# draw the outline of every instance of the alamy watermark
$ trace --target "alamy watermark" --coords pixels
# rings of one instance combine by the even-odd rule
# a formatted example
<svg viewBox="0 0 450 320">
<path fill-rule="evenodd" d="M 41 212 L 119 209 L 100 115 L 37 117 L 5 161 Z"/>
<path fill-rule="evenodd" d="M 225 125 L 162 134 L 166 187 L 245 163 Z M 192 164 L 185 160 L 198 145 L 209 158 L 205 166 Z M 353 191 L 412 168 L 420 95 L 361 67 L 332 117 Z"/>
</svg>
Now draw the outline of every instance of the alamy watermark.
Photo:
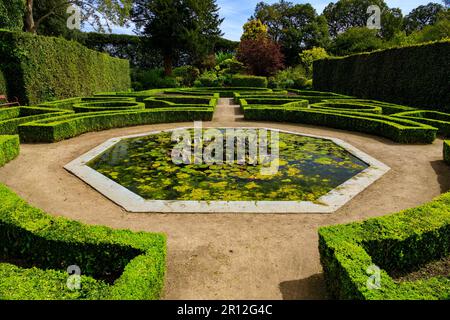
<svg viewBox="0 0 450 320">
<path fill-rule="evenodd" d="M 72 265 L 67 268 L 67 272 L 69 275 L 66 284 L 68 289 L 72 291 L 80 290 L 81 288 L 81 268 L 76 265 Z"/>
<path fill-rule="evenodd" d="M 74 5 L 72 5 L 67 8 L 66 13 L 69 14 L 66 25 L 69 30 L 81 30 L 81 11 L 79 7 Z"/>
<path fill-rule="evenodd" d="M 225 164 L 232 165 L 236 164 L 241 165 L 261 165 L 260 175 L 274 175 L 278 173 L 280 163 L 279 158 L 279 131 L 275 130 L 238 128 L 229 128 L 221 130 L 213 128 L 203 130 L 202 122 L 195 122 L 192 137 L 192 130 L 186 129 L 179 129 L 174 131 L 172 135 L 172 141 L 177 143 L 171 153 L 173 163 L 177 165 L 204 165 L 221 165 Z"/>
<path fill-rule="evenodd" d="M 366 271 L 368 275 L 370 275 L 367 281 L 367 288 L 370 290 L 377 290 L 381 289 L 381 270 L 378 266 L 374 265 L 372 265 L 368 267 Z"/>
<path fill-rule="evenodd" d="M 377 5 L 370 5 L 367 10 L 367 14 L 371 14 L 367 21 L 367 28 L 372 29 L 378 30 L 382 29 L 381 22 L 381 10 L 379 6 Z"/>
</svg>

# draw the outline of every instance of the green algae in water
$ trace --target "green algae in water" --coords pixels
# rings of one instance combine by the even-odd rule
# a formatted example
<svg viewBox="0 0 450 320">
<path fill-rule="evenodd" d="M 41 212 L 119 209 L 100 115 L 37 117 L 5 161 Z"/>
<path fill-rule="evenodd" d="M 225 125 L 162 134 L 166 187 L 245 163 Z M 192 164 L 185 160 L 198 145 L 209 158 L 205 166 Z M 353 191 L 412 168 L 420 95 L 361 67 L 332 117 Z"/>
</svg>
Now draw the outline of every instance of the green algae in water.
<svg viewBox="0 0 450 320">
<path fill-rule="evenodd" d="M 172 132 L 164 132 L 143 137 L 122 140 L 87 165 L 130 190 L 148 200 L 187 200 L 210 201 L 315 201 L 354 176 L 365 170 L 368 165 L 331 141 L 322 139 L 284 133 L 280 132 L 280 166 L 277 174 L 268 176 L 260 174 L 262 165 L 217 164 L 211 165 L 182 164 L 178 166 L 172 162 L 171 154 L 176 142 L 172 142 Z"/>
</svg>

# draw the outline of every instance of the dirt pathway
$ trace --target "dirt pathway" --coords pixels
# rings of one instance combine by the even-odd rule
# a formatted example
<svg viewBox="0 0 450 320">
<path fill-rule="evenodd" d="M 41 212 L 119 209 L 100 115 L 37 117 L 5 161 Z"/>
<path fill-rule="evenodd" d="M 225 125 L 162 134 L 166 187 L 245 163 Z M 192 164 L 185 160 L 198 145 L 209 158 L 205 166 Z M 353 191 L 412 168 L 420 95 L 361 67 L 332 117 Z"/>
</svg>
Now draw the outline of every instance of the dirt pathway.
<svg viewBox="0 0 450 320">
<path fill-rule="evenodd" d="M 450 170 L 442 160 L 442 140 L 437 140 L 431 145 L 399 145 L 384 139 L 372 136 L 309 126 L 290 124 L 272 124 L 241 121 L 238 126 L 247 127 L 261 126 L 325 136 L 331 136 L 342 139 L 390 166 L 392 170 L 336 213 L 320 215 L 316 214 L 280 215 L 242 214 L 129 214 L 62 168 L 66 164 L 110 138 L 159 130 L 194 125 L 189 123 L 144 126 L 89 133 L 73 139 L 53 144 L 22 145 L 20 157 L 0 169 L 0 180 L 32 204 L 56 216 L 63 216 L 90 224 L 97 224 L 140 231 L 161 232 L 168 234 L 168 266 L 164 298 L 171 299 L 318 299 L 326 297 L 319 258 L 317 229 L 321 226 L 350 222 L 387 214 L 422 204 L 450 189 Z M 231 118 L 231 110 L 236 108 L 224 104 L 218 108 L 214 123 L 205 123 L 205 126 L 232 126 L 237 124 Z"/>
</svg>

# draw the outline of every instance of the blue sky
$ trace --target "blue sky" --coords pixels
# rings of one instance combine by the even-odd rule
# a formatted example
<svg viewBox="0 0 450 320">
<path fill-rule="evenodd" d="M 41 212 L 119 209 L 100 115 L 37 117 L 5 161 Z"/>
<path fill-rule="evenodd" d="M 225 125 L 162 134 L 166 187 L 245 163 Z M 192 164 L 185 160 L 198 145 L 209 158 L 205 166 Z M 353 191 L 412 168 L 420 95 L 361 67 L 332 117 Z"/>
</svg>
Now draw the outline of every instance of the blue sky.
<svg viewBox="0 0 450 320">
<path fill-rule="evenodd" d="M 221 26 L 221 28 L 224 33 L 224 37 L 231 40 L 239 40 L 242 33 L 242 26 L 254 12 L 256 5 L 262 0 L 217 0 L 218 4 L 221 9 L 220 14 L 225 20 Z M 430 2 L 437 2 L 441 3 L 441 1 L 435 0 L 385 0 L 389 7 L 398 7 L 402 9 L 403 14 L 408 14 L 412 9 Z M 323 9 L 333 0 L 311 0 L 307 1 L 297 0 L 290 0 L 294 3 L 310 3 L 314 6 L 318 13 L 322 13 Z M 133 34 L 132 29 L 120 28 L 114 28 L 112 33 L 124 33 Z M 273 3 L 278 2 L 278 0 L 266 0 L 265 3 Z"/>
</svg>

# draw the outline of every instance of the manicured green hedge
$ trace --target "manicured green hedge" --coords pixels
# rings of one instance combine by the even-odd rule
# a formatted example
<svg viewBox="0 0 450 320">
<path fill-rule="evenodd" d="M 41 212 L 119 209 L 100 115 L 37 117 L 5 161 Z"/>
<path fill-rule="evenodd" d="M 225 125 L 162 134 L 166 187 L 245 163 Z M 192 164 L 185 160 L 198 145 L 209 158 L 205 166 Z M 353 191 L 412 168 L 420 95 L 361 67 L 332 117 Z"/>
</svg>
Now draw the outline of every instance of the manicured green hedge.
<svg viewBox="0 0 450 320">
<path fill-rule="evenodd" d="M 401 300 L 406 299 L 450 299 L 450 279 L 445 277 L 438 277 L 411 282 L 395 282 L 390 275 L 394 272 L 402 274 L 407 273 L 430 262 L 446 257 L 450 254 L 450 192 L 430 203 L 414 209 L 410 209 L 397 214 L 368 220 L 364 222 L 323 228 L 319 229 L 319 249 L 326 283 L 330 297 L 336 299 L 386 300 L 391 299 Z M 366 285 L 370 275 L 367 270 L 374 265 L 381 268 L 381 276 L 380 289 L 371 289 Z"/>
<path fill-rule="evenodd" d="M 450 70 L 450 40 L 433 43 L 385 50 L 371 53 L 359 54 L 341 58 L 331 58 L 314 61 L 314 90 L 330 91 L 355 96 L 360 98 L 381 100 L 415 107 L 445 111 L 450 111 L 450 92 L 449 88 Z"/>
<path fill-rule="evenodd" d="M 22 142 L 55 142 L 74 137 L 84 133 L 124 127 L 152 124 L 177 122 L 200 121 L 211 121 L 213 114 L 213 108 L 172 108 L 170 109 L 157 109 L 153 110 L 92 112 L 93 113 L 70 114 L 27 123 L 19 126 L 18 130 Z"/>
<path fill-rule="evenodd" d="M 234 75 L 231 80 L 231 86 L 234 87 L 248 87 L 263 88 L 267 88 L 268 86 L 268 81 L 266 77 L 262 77 L 245 75 Z"/>
<path fill-rule="evenodd" d="M 342 112 L 338 113 L 333 110 L 321 110 L 297 108 L 288 108 L 267 107 L 263 108 L 245 108 L 244 114 L 246 120 L 290 122 L 325 126 L 340 129 L 361 132 L 385 137 L 400 143 L 431 143 L 435 140 L 438 129 L 409 120 L 374 114 L 351 112 Z"/>
<path fill-rule="evenodd" d="M 450 163 L 450 140 L 446 141 L 444 141 L 444 161 L 446 161 L 449 165 Z"/>
<path fill-rule="evenodd" d="M 16 135 L 12 136 L 4 135 L 0 135 L 0 167 L 4 165 L 18 156 L 20 148 L 19 136 Z"/>
<path fill-rule="evenodd" d="M 60 115 L 69 113 L 69 111 L 62 110 L 58 109 L 42 108 L 36 107 L 15 107 L 13 108 L 1 109 L 0 113 L 0 135 L 12 135 L 18 133 L 17 127 L 21 124 L 29 122 L 52 117 Z M 5 120 L 1 120 L 2 118 Z"/>
<path fill-rule="evenodd" d="M 72 109 L 75 113 L 96 112 L 106 111 L 131 110 L 142 110 L 146 108 L 144 103 L 124 101 L 110 100 L 112 101 L 96 101 L 79 103 L 72 105 Z"/>
<path fill-rule="evenodd" d="M 66 289 L 48 294 L 58 282 L 61 289 L 67 282 L 62 273 L 48 272 L 44 273 L 35 269 L 21 270 L 4 264 L 0 269 L 0 296 L 14 298 L 14 293 L 18 288 L 19 297 L 27 297 L 35 299 L 67 298 L 124 299 L 159 299 L 163 287 L 165 272 L 166 238 L 163 234 L 136 233 L 126 230 L 115 230 L 99 226 L 89 226 L 62 218 L 55 218 L 29 205 L 6 187 L 0 184 L 0 239 L 2 246 L 0 257 L 3 261 L 21 261 L 25 264 L 42 269 L 66 270 L 72 264 L 80 267 L 83 275 L 94 278 L 99 281 L 83 277 L 81 285 L 94 292 L 90 295 L 84 291 L 70 295 Z M 115 284 L 106 286 L 102 280 L 113 280 Z M 30 291 L 24 293 L 25 288 Z"/>
<path fill-rule="evenodd" d="M 393 116 L 406 119 L 410 119 L 414 121 L 430 125 L 439 129 L 439 134 L 444 135 L 442 136 L 450 137 L 450 114 L 440 112 L 420 110 L 416 110 L 418 111 L 413 111 L 394 114 Z"/>
<path fill-rule="evenodd" d="M 121 91 L 128 90 L 131 86 L 129 61 L 110 57 L 105 54 L 87 49 L 78 43 L 60 38 L 38 36 L 28 33 L 4 31 L 0 32 L 0 53 L 1 67 L 8 84 L 8 96 L 17 96 L 23 105 L 36 104 L 42 102 L 80 96 L 87 96 L 100 91 Z"/>
<path fill-rule="evenodd" d="M 156 96 L 145 99 L 144 100 L 147 109 L 160 108 L 211 108 L 212 112 L 218 103 L 218 97 L 202 96 L 203 97 L 193 96 Z"/>
</svg>

